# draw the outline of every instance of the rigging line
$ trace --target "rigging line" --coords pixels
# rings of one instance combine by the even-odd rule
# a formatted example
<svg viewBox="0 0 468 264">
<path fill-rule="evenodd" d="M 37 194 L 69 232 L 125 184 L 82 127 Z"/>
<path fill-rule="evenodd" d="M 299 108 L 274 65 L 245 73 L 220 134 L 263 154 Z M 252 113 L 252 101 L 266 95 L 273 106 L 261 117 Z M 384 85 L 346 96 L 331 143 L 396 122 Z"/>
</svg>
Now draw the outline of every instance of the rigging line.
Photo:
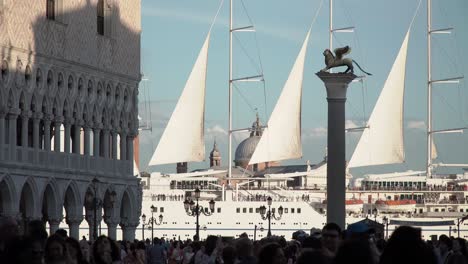
<svg viewBox="0 0 468 264">
<path fill-rule="evenodd" d="M 446 107 L 450 110 L 456 115 L 459 113 L 457 113 L 458 111 L 448 102 L 447 98 L 445 98 L 442 94 L 438 92 L 439 91 L 435 89 L 433 92 L 437 94 L 439 99 L 446 105 L 448 106 Z M 464 120 L 463 121 L 462 117 L 460 121 L 463 122 Z"/>
<path fill-rule="evenodd" d="M 233 82 L 233 86 L 237 89 L 236 90 L 242 98 L 243 100 L 244 98 L 245 103 L 248 105 L 252 112 L 255 112 L 255 107 L 253 107 L 253 106 L 249 101 L 246 96 L 242 93 L 239 87 L 234 83 Z"/>
<path fill-rule="evenodd" d="M 414 14 L 409 27 L 410 28 L 412 27 L 413 23 L 414 22 L 418 12 L 421 5 L 422 0 L 419 0 L 419 2 Z"/>
<path fill-rule="evenodd" d="M 236 35 L 233 35 L 237 43 L 238 43 L 245 55 L 249 60 L 253 67 L 255 67 L 258 72 L 256 73 L 259 74 L 263 74 L 263 73 L 256 63 L 252 56 L 250 56 L 247 50 L 244 46 L 242 42 L 240 40 Z"/>
<path fill-rule="evenodd" d="M 220 4 L 217 11 L 212 23 L 211 24 L 210 29 L 209 27 L 209 31 L 210 33 L 212 29 L 218 16 L 218 14 L 219 14 L 224 2 L 224 0 L 221 0 L 220 3 Z"/>
<path fill-rule="evenodd" d="M 433 41 L 435 47 L 436 45 L 438 49 L 443 53 L 450 63 L 451 66 L 453 71 L 458 72 L 457 69 L 461 68 L 457 65 L 457 63 L 455 59 L 453 59 L 453 58 L 442 45 L 439 44 L 439 40 L 438 40 L 434 38 Z"/>
</svg>

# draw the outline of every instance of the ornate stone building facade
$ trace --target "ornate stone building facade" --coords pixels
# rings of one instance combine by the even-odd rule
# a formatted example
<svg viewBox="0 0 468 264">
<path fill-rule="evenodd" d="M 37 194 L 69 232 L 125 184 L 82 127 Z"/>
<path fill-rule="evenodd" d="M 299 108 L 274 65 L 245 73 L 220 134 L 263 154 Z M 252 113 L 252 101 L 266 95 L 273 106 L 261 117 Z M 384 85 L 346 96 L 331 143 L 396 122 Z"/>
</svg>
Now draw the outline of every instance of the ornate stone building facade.
<svg viewBox="0 0 468 264">
<path fill-rule="evenodd" d="M 15 217 L 25 228 L 29 220 L 38 219 L 45 221 L 53 233 L 58 227 L 68 229 L 70 235 L 78 239 L 80 235 L 93 234 L 96 226 L 103 224 L 102 232 L 116 239 L 119 226 L 124 239 L 133 239 L 141 210 L 141 190 L 139 180 L 133 175 L 133 141 L 138 132 L 137 105 L 138 86 L 140 79 L 140 35 L 141 31 L 140 0 L 1 0 L 0 6 L 0 215 Z"/>
</svg>

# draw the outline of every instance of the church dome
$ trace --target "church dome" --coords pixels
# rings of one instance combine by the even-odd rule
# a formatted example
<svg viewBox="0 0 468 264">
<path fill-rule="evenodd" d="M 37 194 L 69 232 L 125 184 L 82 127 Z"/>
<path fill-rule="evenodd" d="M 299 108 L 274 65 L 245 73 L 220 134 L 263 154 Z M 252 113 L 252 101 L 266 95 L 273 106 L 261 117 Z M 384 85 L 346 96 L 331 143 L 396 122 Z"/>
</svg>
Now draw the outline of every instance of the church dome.
<svg viewBox="0 0 468 264">
<path fill-rule="evenodd" d="M 248 163 L 254 152 L 256 147 L 259 142 L 261 137 L 259 136 L 252 136 L 242 141 L 238 146 L 235 153 L 235 163 L 237 164 L 241 163 L 246 162 Z"/>
</svg>

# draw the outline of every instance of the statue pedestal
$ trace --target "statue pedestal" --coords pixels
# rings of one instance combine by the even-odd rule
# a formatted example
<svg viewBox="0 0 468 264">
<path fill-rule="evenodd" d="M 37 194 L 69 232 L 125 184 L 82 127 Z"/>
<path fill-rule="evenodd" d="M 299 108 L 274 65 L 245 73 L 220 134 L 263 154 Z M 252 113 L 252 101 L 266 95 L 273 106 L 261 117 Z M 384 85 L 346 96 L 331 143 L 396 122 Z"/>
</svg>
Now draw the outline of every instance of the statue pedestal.
<svg viewBox="0 0 468 264">
<path fill-rule="evenodd" d="M 358 76 L 351 73 L 337 73 L 319 72 L 315 74 L 324 82 L 327 91 L 328 111 L 328 132 L 327 143 L 328 147 L 327 168 L 327 223 L 333 222 L 337 224 L 343 229 L 345 228 L 345 220 L 346 214 L 345 210 L 346 184 L 345 135 L 345 109 L 346 95 L 348 84 Z"/>
</svg>

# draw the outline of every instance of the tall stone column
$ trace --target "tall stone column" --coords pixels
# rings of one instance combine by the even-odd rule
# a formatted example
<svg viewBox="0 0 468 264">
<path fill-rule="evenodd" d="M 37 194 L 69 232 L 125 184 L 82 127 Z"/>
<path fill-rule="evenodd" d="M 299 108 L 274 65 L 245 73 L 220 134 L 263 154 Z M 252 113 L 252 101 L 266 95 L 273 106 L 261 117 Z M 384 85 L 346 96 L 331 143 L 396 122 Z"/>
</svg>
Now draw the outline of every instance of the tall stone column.
<svg viewBox="0 0 468 264">
<path fill-rule="evenodd" d="M 127 138 L 127 133 L 123 132 L 120 135 L 120 160 L 126 160 L 126 156 Z"/>
<path fill-rule="evenodd" d="M 345 214 L 346 175 L 345 152 L 345 107 L 347 87 L 352 80 L 357 77 L 351 73 L 346 74 L 338 73 L 319 72 L 316 74 L 324 83 L 327 91 L 328 111 L 328 136 L 327 140 L 328 150 L 327 177 L 327 223 L 333 222 L 337 224 L 343 229 L 345 228 Z"/>
<path fill-rule="evenodd" d="M 132 161 L 133 161 L 134 151 L 133 143 L 134 135 L 129 135 L 127 138 L 127 155 L 126 159 Z"/>
<path fill-rule="evenodd" d="M 62 219 L 61 217 L 57 217 L 55 218 L 51 218 L 48 220 L 49 224 L 49 228 L 50 232 L 48 233 L 53 234 L 59 229 L 60 222 L 62 221 Z"/>
<path fill-rule="evenodd" d="M 115 217 L 105 217 L 104 221 L 107 225 L 108 229 L 108 237 L 112 238 L 112 239 L 116 240 L 117 234 L 117 225 L 119 224 L 120 220 L 120 218 L 118 218 L 114 216 Z"/>
<path fill-rule="evenodd" d="M 61 126 L 64 118 L 59 116 L 55 118 L 54 128 L 54 151 L 56 152 L 60 152 L 61 150 Z"/>
<path fill-rule="evenodd" d="M 91 144 L 90 140 L 91 126 L 87 124 L 85 124 L 84 129 L 84 155 L 89 156 L 91 152 Z"/>
<path fill-rule="evenodd" d="M 1 112 L 0 113 L 0 160 L 3 160 L 4 158 L 5 135 L 5 113 Z"/>
<path fill-rule="evenodd" d="M 133 241 L 135 238 L 136 227 L 138 226 L 138 222 L 126 222 L 120 224 L 123 234 L 123 240 L 129 241 Z"/>
<path fill-rule="evenodd" d="M 111 134 L 112 149 L 112 153 L 111 157 L 113 160 L 117 160 L 117 137 L 118 133 L 116 131 L 112 131 Z"/>
<path fill-rule="evenodd" d="M 64 152 L 66 153 L 70 153 L 70 148 L 71 130 L 71 123 L 69 120 L 65 120 L 64 125 Z"/>
<path fill-rule="evenodd" d="M 17 148 L 17 120 L 18 114 L 14 113 L 9 113 L 7 117 L 9 126 L 9 136 L 8 141 L 10 148 L 10 159 L 14 161 L 17 160 L 16 150 Z"/>
<path fill-rule="evenodd" d="M 66 218 L 66 223 L 68 224 L 69 228 L 70 237 L 72 237 L 78 240 L 80 239 L 79 234 L 79 227 L 83 219 L 82 217 L 71 217 L 71 216 Z"/>
<path fill-rule="evenodd" d="M 28 127 L 30 114 L 28 112 L 24 112 L 21 116 L 22 125 L 21 132 L 21 145 L 23 148 L 28 147 L 28 132 L 29 128 Z"/>
<path fill-rule="evenodd" d="M 103 157 L 108 158 L 110 157 L 109 152 L 109 146 L 110 138 L 109 140 L 110 134 L 110 130 L 106 128 L 107 129 L 103 129 Z"/>
<path fill-rule="evenodd" d="M 33 117 L 33 148 L 36 150 L 38 150 L 40 145 L 40 126 L 41 114 L 35 114 Z"/>
<path fill-rule="evenodd" d="M 51 133 L 50 135 L 51 129 L 51 119 L 48 115 L 44 117 L 44 149 L 47 151 L 51 151 Z"/>
<path fill-rule="evenodd" d="M 100 137 L 101 129 L 99 128 L 94 128 L 94 133 L 93 137 L 94 143 L 93 142 L 94 152 L 94 156 L 96 157 L 100 156 Z"/>
<path fill-rule="evenodd" d="M 74 136 L 73 141 L 72 152 L 76 154 L 81 154 L 81 127 L 82 123 L 80 120 L 76 120 L 73 128 Z"/>
</svg>

